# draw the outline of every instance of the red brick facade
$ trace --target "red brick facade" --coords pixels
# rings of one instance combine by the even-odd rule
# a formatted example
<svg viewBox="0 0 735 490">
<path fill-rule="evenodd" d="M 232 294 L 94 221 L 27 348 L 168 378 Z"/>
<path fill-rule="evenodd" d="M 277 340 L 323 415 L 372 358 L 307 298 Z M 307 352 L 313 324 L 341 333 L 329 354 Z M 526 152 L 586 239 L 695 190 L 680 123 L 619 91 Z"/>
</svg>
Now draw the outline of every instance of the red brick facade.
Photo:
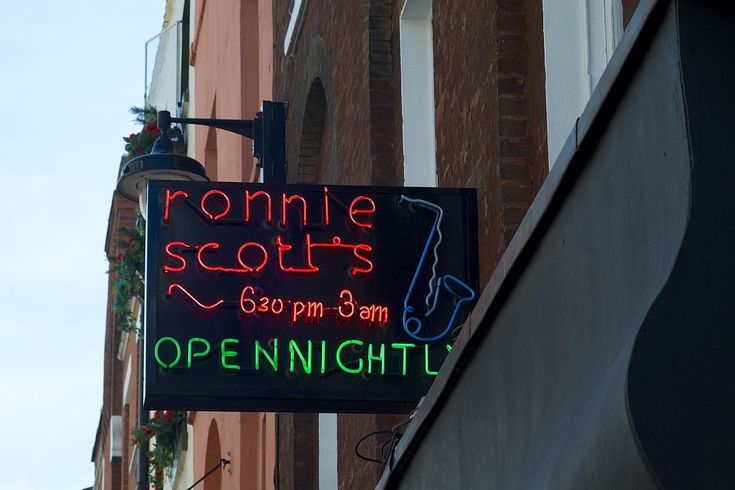
<svg viewBox="0 0 735 490">
<path fill-rule="evenodd" d="M 434 41 L 437 165 L 440 186 L 477 187 L 480 224 L 481 276 L 486 281 L 544 178 L 547 169 L 541 0 L 487 2 L 474 0 L 458 9 L 455 2 L 439 0 L 434 2 Z M 399 20 L 402 2 L 368 0 L 358 9 L 334 1 L 327 8 L 310 1 L 303 16 L 303 24 L 288 57 L 280 49 L 275 52 L 274 98 L 290 102 L 286 136 L 289 181 L 401 185 L 403 180 L 401 130 Z M 274 1 L 274 39 L 284 39 L 288 25 L 290 1 Z M 314 110 L 317 91 L 313 87 L 323 87 L 324 108 Z"/>
<path fill-rule="evenodd" d="M 517 227 L 545 175 L 547 167 L 546 151 L 542 22 L 540 0 L 463 3 L 461 10 L 452 0 L 436 0 L 433 11 L 437 161 L 439 186 L 478 188 L 481 279 L 486 281 Z M 404 2 L 384 0 L 366 0 L 359 9 L 347 2 L 309 2 L 302 14 L 303 24 L 288 55 L 277 49 L 274 62 L 274 99 L 290 102 L 286 138 L 289 181 L 389 185 L 403 185 L 399 17 Z M 338 460 L 340 489 L 372 488 L 379 477 L 380 466 L 354 457 L 354 446 L 365 433 L 389 429 L 404 417 L 341 415 L 338 419 Z M 318 481 L 306 464 L 317 452 L 317 417 L 281 415 L 279 481 Z M 288 27 L 290 0 L 274 1 L 274 38 L 279 48 Z M 303 432 L 296 440 L 291 429 L 300 422 Z M 299 451 L 298 444 L 305 444 L 311 449 Z"/>
<path fill-rule="evenodd" d="M 105 488 L 119 489 L 132 487 L 135 476 L 130 476 L 127 470 L 133 450 L 128 443 L 128 435 L 137 422 L 137 392 L 133 394 L 127 405 L 123 406 L 123 388 L 125 380 L 125 361 L 119 359 L 118 352 L 123 334 L 116 326 L 115 316 L 110 307 L 114 301 L 114 289 L 115 275 L 110 273 L 108 279 L 108 305 L 105 331 L 104 350 L 103 399 L 101 415 L 93 453 L 102 460 L 105 468 L 104 474 Z M 126 200 L 116 193 L 113 197 L 110 211 L 105 251 L 112 264 L 119 253 L 123 253 L 128 248 L 128 239 L 123 230 L 135 228 L 137 204 Z M 122 416 L 122 457 L 113 457 L 110 453 L 111 416 Z M 133 359 L 137 361 L 137 354 Z M 134 368 L 138 366 L 136 361 Z"/>
</svg>

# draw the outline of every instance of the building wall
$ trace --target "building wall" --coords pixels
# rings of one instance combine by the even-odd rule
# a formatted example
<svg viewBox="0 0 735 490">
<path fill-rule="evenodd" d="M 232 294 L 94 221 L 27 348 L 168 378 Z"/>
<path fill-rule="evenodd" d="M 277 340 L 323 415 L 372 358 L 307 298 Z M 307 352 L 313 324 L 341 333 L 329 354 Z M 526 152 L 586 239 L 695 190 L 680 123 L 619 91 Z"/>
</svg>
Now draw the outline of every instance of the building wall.
<svg viewBox="0 0 735 490">
<path fill-rule="evenodd" d="M 286 152 L 289 182 L 391 185 L 404 185 L 404 119 L 402 102 L 400 14 L 407 0 L 365 0 L 358 2 L 303 0 L 244 0 L 240 2 L 193 1 L 191 5 L 191 63 L 195 75 L 192 79 L 188 117 L 251 119 L 263 100 L 287 101 Z M 547 67 L 554 64 L 544 34 L 548 0 L 468 0 L 459 6 L 455 0 L 419 0 L 430 6 L 435 152 L 436 165 L 425 171 L 435 172 L 438 186 L 472 187 L 478 190 L 478 227 L 481 286 L 487 282 L 548 172 L 547 132 L 556 109 L 548 110 Z M 192 412 L 188 467 L 194 481 L 224 457 L 232 463 L 206 480 L 203 488 L 316 488 L 325 475 L 318 475 L 321 461 L 320 436 L 318 417 L 312 414 L 261 414 Z M 211 180 L 254 181 L 259 177 L 247 138 L 198 125 L 188 128 L 189 154 L 204 164 Z M 340 489 L 372 488 L 380 475 L 380 465 L 358 459 L 354 453 L 355 444 L 365 435 L 378 430 L 388 430 L 405 419 L 405 415 L 344 415 L 337 416 L 337 481 Z M 628 22 L 638 1 L 622 0 L 623 20 Z M 124 363 L 110 361 L 109 372 L 124 377 Z M 363 451 L 379 452 L 381 439 L 362 446 Z M 131 455 L 122 454 L 123 463 L 129 464 Z M 132 345 L 125 356 L 135 354 Z M 136 389 L 127 396 L 134 401 Z M 131 409 L 128 420 L 136 420 Z"/>
<path fill-rule="evenodd" d="M 453 1 L 439 0 L 433 2 L 433 27 L 437 173 L 440 186 L 477 187 L 480 224 L 481 277 L 486 280 L 522 218 L 546 172 L 544 79 L 541 3 L 535 0 L 519 1 L 468 2 L 459 10 Z M 326 100 L 322 155 L 316 178 L 318 182 L 402 185 L 403 181 L 398 18 L 404 2 L 364 1 L 360 9 L 334 2 L 327 8 L 318 8 L 316 3 L 308 2 L 302 15 L 302 25 L 287 56 L 282 50 L 275 51 L 275 97 L 290 102 L 286 139 L 290 181 L 299 181 L 299 168 L 309 163 L 300 157 L 305 129 L 309 127 L 308 96 L 315 79 L 323 83 Z M 281 0 L 274 3 L 275 45 L 280 46 L 289 26 L 291 1 Z"/>
<path fill-rule="evenodd" d="M 545 127 L 539 122 L 544 121 L 545 110 L 543 99 L 544 66 L 538 59 L 541 39 L 540 2 L 536 0 L 511 1 L 507 0 L 466 2 L 466 8 L 458 10 L 455 3 L 448 0 L 435 0 L 434 5 L 434 46 L 437 147 L 437 167 L 440 186 L 457 187 L 475 187 L 478 191 L 478 226 L 481 285 L 487 280 L 517 228 L 546 173 Z"/>
<path fill-rule="evenodd" d="M 124 469 L 124 464 L 130 452 L 125 421 L 126 410 L 123 405 L 123 389 L 125 374 L 125 367 L 121 347 L 127 340 L 127 336 L 116 327 L 114 315 L 110 307 L 113 301 L 115 275 L 111 273 L 108 279 L 108 304 L 105 330 L 104 353 L 103 395 L 101 415 L 92 456 L 97 474 L 95 488 L 122 489 L 127 482 L 127 475 Z M 115 193 L 111 205 L 105 249 L 107 255 L 112 263 L 117 255 L 127 248 L 127 238 L 121 230 L 134 227 L 136 204 L 128 201 Z M 123 417 L 121 432 L 113 431 L 113 417 Z M 123 450 L 118 454 L 113 454 L 112 445 Z M 137 404 L 137 397 L 133 402 Z"/>
<path fill-rule="evenodd" d="M 735 174 L 718 154 L 729 125 L 712 124 L 731 112 L 735 99 L 728 96 L 735 67 L 710 56 L 731 37 L 735 7 L 724 3 L 645 1 L 613 64 L 601 80 L 597 97 L 580 116 L 576 137 L 568 144 L 536 201 L 516 245 L 509 251 L 471 319 L 471 326 L 454 348 L 444 367 L 450 367 L 432 388 L 429 397 L 396 458 L 394 478 L 384 480 L 385 488 L 725 488 L 733 478 L 733 452 L 721 450 L 733 440 L 729 414 L 734 401 L 717 384 L 731 384 L 732 374 L 721 360 L 732 358 L 732 343 L 721 341 L 729 334 L 731 274 L 732 213 L 726 203 Z"/>
<path fill-rule="evenodd" d="M 273 475 L 272 456 L 274 449 L 271 421 L 273 416 L 261 413 L 190 412 L 188 421 L 193 427 L 192 447 L 193 457 L 193 471 L 197 480 L 217 465 L 222 458 L 231 462 L 221 471 L 216 471 L 204 481 L 204 487 L 219 490 L 251 490 L 273 488 Z"/>
<path fill-rule="evenodd" d="M 272 27 L 269 13 L 272 9 L 270 0 L 247 0 L 240 2 L 227 2 L 196 0 L 192 16 L 194 20 L 191 60 L 195 75 L 189 117 L 232 119 L 253 119 L 260 106 L 261 100 L 270 100 L 272 92 Z M 192 456 L 192 468 L 195 481 L 215 466 L 222 457 L 232 462 L 221 471 L 216 471 L 202 483 L 204 489 L 273 489 L 273 470 L 275 462 L 275 418 L 273 414 L 249 413 L 189 412 L 193 436 L 190 440 Z M 257 181 L 259 177 L 251 151 L 251 141 L 236 134 L 203 126 L 195 126 L 193 142 L 189 140 L 189 150 L 205 167 L 209 178 L 214 181 Z"/>
<path fill-rule="evenodd" d="M 548 141 L 550 159 L 549 166 L 553 165 L 573 127 L 577 118 L 588 102 L 623 33 L 640 0 L 584 0 L 577 2 L 560 2 L 552 0 L 543 0 L 543 38 L 547 71 L 546 90 Z M 542 51 L 540 59 L 545 59 Z"/>
<path fill-rule="evenodd" d="M 434 106 L 436 123 L 436 169 L 439 186 L 478 188 L 481 279 L 486 282 L 546 174 L 544 67 L 537 59 L 543 56 L 540 1 L 466 1 L 460 10 L 452 0 L 433 1 Z M 403 1 L 366 0 L 356 8 L 353 2 L 305 2 L 289 44 L 285 42 L 291 18 L 299 13 L 289 0 L 274 1 L 274 43 L 278 48 L 274 54 L 274 98 L 290 102 L 286 136 L 289 182 L 311 182 L 398 185 L 404 184 L 400 62 L 400 17 Z M 339 488 L 373 488 L 381 466 L 358 459 L 354 454 L 355 443 L 366 434 L 378 430 L 389 430 L 406 416 L 338 415 Z M 317 451 L 299 451 L 289 433 L 283 433 L 289 450 L 281 453 L 280 474 L 283 479 L 311 478 L 304 465 Z M 286 428 L 298 422 L 291 415 L 280 418 Z M 316 103 L 315 88 L 323 86 L 323 103 Z M 381 446 L 371 441 L 360 448 L 375 451 Z M 307 439 L 299 442 L 314 447 L 316 441 Z M 315 433 L 315 417 L 307 432 Z M 307 473 L 296 475 L 299 468 Z"/>
<path fill-rule="evenodd" d="M 258 43 L 258 21 L 259 3 L 265 11 L 269 2 L 250 0 L 239 2 L 217 2 L 197 0 L 195 8 L 195 25 L 191 50 L 191 63 L 195 69 L 196 89 L 193 114 L 197 117 L 232 119 L 252 119 L 258 110 L 260 102 L 259 52 Z M 251 181 L 255 176 L 249 141 L 234 133 L 199 126 L 195 128 L 196 137 L 195 158 L 204 164 L 209 177 L 215 180 L 232 181 Z"/>
</svg>

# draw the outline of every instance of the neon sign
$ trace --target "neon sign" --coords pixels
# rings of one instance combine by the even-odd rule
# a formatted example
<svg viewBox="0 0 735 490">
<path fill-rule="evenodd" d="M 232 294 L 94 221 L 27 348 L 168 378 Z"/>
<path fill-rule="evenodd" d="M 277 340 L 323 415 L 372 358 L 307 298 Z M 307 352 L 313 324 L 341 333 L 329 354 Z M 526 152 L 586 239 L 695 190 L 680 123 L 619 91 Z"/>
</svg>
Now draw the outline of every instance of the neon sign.
<svg viewBox="0 0 735 490">
<path fill-rule="evenodd" d="M 229 410 L 364 412 L 392 412 L 409 410 L 428 389 L 474 301 L 477 285 L 475 191 L 463 189 L 421 189 L 339 186 L 311 186 L 214 183 L 151 182 L 149 192 L 147 244 L 145 339 L 145 403 L 147 408 Z"/>
</svg>

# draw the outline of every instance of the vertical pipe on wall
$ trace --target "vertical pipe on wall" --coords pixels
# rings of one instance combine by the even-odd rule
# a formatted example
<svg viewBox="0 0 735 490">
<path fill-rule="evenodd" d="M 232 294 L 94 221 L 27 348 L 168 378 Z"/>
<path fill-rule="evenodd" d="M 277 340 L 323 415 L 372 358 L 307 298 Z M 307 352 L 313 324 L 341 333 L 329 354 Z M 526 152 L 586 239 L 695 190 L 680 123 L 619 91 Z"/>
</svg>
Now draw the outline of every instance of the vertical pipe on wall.
<svg viewBox="0 0 735 490">
<path fill-rule="evenodd" d="M 138 336 L 138 374 L 137 378 L 138 386 L 138 426 L 141 426 L 147 422 L 143 405 L 143 341 L 142 336 Z M 138 447 L 138 477 L 137 490 L 149 490 L 148 473 L 148 464 L 147 453 L 149 450 L 149 442 L 141 442 Z"/>
</svg>

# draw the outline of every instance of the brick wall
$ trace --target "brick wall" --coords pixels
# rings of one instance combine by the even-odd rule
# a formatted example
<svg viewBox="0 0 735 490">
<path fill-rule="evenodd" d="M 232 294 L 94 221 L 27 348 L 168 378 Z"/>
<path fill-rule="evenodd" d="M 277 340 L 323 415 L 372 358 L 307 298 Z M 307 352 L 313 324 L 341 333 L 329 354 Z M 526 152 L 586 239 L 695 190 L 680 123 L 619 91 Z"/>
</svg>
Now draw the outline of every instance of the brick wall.
<svg viewBox="0 0 735 490">
<path fill-rule="evenodd" d="M 109 446 L 110 420 L 111 415 L 123 415 L 122 400 L 122 390 L 124 382 L 124 366 L 122 361 L 118 360 L 117 354 L 121 339 L 121 331 L 117 328 L 114 315 L 110 307 L 114 299 L 114 274 L 109 274 L 108 281 L 108 304 L 105 329 L 103 389 L 103 402 L 100 429 L 100 438 L 98 451 L 102 451 L 106 466 L 105 475 L 106 487 L 115 490 L 126 488 L 127 480 L 127 467 L 121 464 L 121 458 L 115 458 L 110 462 Z M 128 245 L 128 237 L 121 231 L 135 227 L 137 203 L 128 201 L 115 192 L 112 200 L 108 224 L 105 251 L 112 263 L 116 256 L 126 250 Z M 128 443 L 127 433 L 123 433 L 124 444 Z"/>
<path fill-rule="evenodd" d="M 395 144 L 397 127 L 396 120 L 397 111 L 394 94 L 396 90 L 400 93 L 400 86 L 396 84 L 394 73 L 400 73 L 394 67 L 395 42 L 392 0 L 368 0 L 368 51 L 369 73 L 370 123 L 370 139 L 371 183 L 375 185 L 400 185 L 403 181 L 403 170 L 395 156 Z"/>
<path fill-rule="evenodd" d="M 527 54 L 524 61 L 526 84 L 529 116 L 528 123 L 528 132 L 530 148 L 530 182 L 533 197 L 537 193 L 548 173 L 548 164 L 545 84 L 546 80 L 543 28 L 543 17 L 542 2 L 538 0 L 526 0 L 525 7 L 525 32 L 527 43 Z"/>
<path fill-rule="evenodd" d="M 357 9 L 354 3 L 330 1 L 323 4 L 310 2 L 293 56 L 284 56 L 282 50 L 276 50 L 274 66 L 274 99 L 289 101 L 289 114 L 286 129 L 288 176 L 290 182 L 398 185 L 402 183 L 401 159 L 397 158 L 396 141 L 400 139 L 400 112 L 396 103 L 400 90 L 394 43 L 396 35 L 396 4 L 388 0 L 367 0 Z M 318 478 L 318 422 L 315 416 L 281 413 L 279 443 L 279 478 L 282 488 L 291 488 L 292 482 L 301 482 L 294 488 L 314 488 L 308 483 Z M 338 463 L 340 488 L 354 490 L 373 488 L 379 476 L 380 465 L 363 461 L 355 456 L 354 446 L 361 437 L 376 430 L 390 427 L 400 419 L 394 416 L 356 415 L 339 415 L 338 420 Z M 274 38 L 279 46 L 284 38 L 289 18 L 290 1 L 276 0 L 274 4 Z M 318 102 L 316 87 L 323 89 L 324 101 Z M 310 460 L 316 467 L 307 467 Z"/>
<path fill-rule="evenodd" d="M 279 415 L 278 428 L 278 487 L 282 490 L 290 490 L 313 489 L 318 488 L 319 475 L 318 470 L 318 416 L 314 414 L 293 414 L 283 413 Z"/>
<path fill-rule="evenodd" d="M 545 123 L 543 46 L 540 0 L 500 0 L 496 1 L 468 0 L 460 10 L 452 0 L 435 0 L 434 5 L 434 53 L 437 141 L 437 169 L 440 186 L 475 187 L 478 191 L 478 211 L 481 285 L 488 279 L 541 184 L 547 168 Z"/>
<path fill-rule="evenodd" d="M 547 170 L 543 45 L 541 0 L 468 0 L 459 6 L 454 0 L 434 0 L 434 44 L 437 171 L 441 186 L 476 187 L 478 192 L 481 280 L 486 282 L 544 178 Z M 294 48 L 287 57 L 281 48 L 289 20 L 290 0 L 274 0 L 274 99 L 290 102 L 286 133 L 289 181 L 389 185 L 403 184 L 400 84 L 399 16 L 403 0 L 366 0 L 362 2 L 310 1 Z M 338 460 L 340 489 L 372 488 L 380 475 L 380 465 L 358 459 L 353 452 L 358 439 L 375 430 L 388 430 L 403 417 L 386 415 L 339 415 L 338 420 Z M 279 478 L 282 485 L 304 468 L 300 462 L 315 453 L 318 440 L 304 436 L 295 442 L 294 415 L 281 415 Z M 323 86 L 324 101 L 316 105 L 314 86 Z M 306 434 L 315 434 L 311 425 L 303 427 Z M 368 453 L 375 440 L 362 447 Z"/>
<path fill-rule="evenodd" d="M 369 183 L 371 179 L 370 152 L 370 119 L 368 62 L 367 57 L 367 5 L 363 4 L 356 8 L 353 3 L 335 2 L 309 2 L 303 26 L 292 56 L 284 56 L 282 45 L 289 19 L 290 0 L 274 0 L 274 39 L 277 47 L 274 51 L 274 99 L 289 101 L 289 112 L 286 128 L 288 174 L 289 182 L 297 181 L 299 162 L 298 154 L 305 117 L 307 98 L 313 82 L 318 78 L 323 86 L 326 100 L 325 127 L 325 148 L 319 166 L 319 181 L 331 183 Z"/>
</svg>

